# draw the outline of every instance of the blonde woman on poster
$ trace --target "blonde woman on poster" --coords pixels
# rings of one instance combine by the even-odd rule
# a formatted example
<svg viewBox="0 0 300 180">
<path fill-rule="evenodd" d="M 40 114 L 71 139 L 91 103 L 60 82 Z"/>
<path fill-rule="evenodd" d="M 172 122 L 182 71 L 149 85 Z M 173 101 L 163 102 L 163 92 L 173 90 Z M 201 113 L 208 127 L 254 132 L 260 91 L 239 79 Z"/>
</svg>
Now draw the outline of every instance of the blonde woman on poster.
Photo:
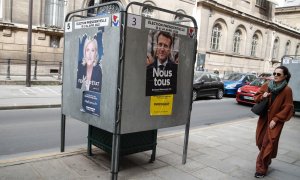
<svg viewBox="0 0 300 180">
<path fill-rule="evenodd" d="M 99 58 L 98 47 L 97 36 L 91 37 L 85 36 L 83 39 L 83 51 L 82 49 L 83 56 L 81 60 L 78 64 L 77 79 L 77 88 L 83 89 L 88 91 L 101 92 L 102 76 L 102 70 L 99 64 Z"/>
</svg>

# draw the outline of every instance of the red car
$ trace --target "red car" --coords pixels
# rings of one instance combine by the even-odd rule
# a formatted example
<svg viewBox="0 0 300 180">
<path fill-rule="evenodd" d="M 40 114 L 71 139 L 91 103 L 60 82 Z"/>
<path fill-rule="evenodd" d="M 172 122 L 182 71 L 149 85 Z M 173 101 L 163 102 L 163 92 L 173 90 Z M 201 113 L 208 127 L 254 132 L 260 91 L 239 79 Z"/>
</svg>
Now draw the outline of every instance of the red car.
<svg viewBox="0 0 300 180">
<path fill-rule="evenodd" d="M 241 87 L 237 90 L 236 99 L 237 102 L 240 103 L 251 104 L 255 104 L 254 99 L 254 95 L 260 88 L 263 84 L 274 78 L 270 77 L 261 77 L 256 79 L 249 84 Z"/>
</svg>

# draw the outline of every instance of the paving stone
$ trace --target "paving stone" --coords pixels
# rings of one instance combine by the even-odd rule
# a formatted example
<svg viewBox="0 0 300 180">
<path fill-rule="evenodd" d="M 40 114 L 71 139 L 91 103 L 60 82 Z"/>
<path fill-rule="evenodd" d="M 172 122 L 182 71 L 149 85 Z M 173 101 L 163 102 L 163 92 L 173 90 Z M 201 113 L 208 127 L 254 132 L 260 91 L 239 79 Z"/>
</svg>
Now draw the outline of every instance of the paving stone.
<svg viewBox="0 0 300 180">
<path fill-rule="evenodd" d="M 197 151 L 202 152 L 204 154 L 206 154 L 213 158 L 218 159 L 224 159 L 230 156 L 229 154 L 221 151 L 215 148 L 207 147 L 203 148 L 197 149 Z"/>
<path fill-rule="evenodd" d="M 149 163 L 142 165 L 142 167 L 148 170 L 152 170 L 167 166 L 168 166 L 168 164 L 157 159 L 152 163 Z"/>
<path fill-rule="evenodd" d="M 243 180 L 251 179 L 257 179 L 255 178 L 254 178 L 255 170 L 255 163 L 253 167 L 254 168 L 248 169 L 244 168 L 242 169 L 240 168 L 235 170 L 229 174 L 232 177 Z"/>
<path fill-rule="evenodd" d="M 295 176 L 295 174 L 291 174 L 287 172 L 279 170 L 274 170 L 270 172 L 267 174 L 267 178 L 268 177 L 274 180 L 299 180 L 300 178 L 300 176 Z"/>
<path fill-rule="evenodd" d="M 282 161 L 289 163 L 291 163 L 291 164 L 297 161 L 297 159 L 292 157 L 289 157 L 289 156 L 285 154 L 285 155 L 280 154 L 278 155 L 277 155 L 276 159 Z"/>
<path fill-rule="evenodd" d="M 153 170 L 152 172 L 158 176 L 165 180 L 197 180 L 199 179 L 194 176 L 193 176 L 190 174 L 179 170 L 173 167 L 169 166 Z"/>
<path fill-rule="evenodd" d="M 206 166 L 199 162 L 192 160 L 187 160 L 186 164 L 180 164 L 175 166 L 175 168 L 176 168 L 189 173 L 194 172 L 198 170 L 206 167 Z"/>
<path fill-rule="evenodd" d="M 232 152 L 236 150 L 237 150 L 237 148 L 233 146 L 225 145 L 222 145 L 214 147 L 218 150 L 222 151 L 223 152 Z"/>
<path fill-rule="evenodd" d="M 140 176 L 144 174 L 150 173 L 148 171 L 141 167 L 137 166 L 132 166 L 134 167 L 127 167 L 123 169 L 120 169 L 120 170 L 118 174 L 119 176 L 124 178 L 125 179 L 130 179 L 131 177 Z"/>
<path fill-rule="evenodd" d="M 254 167 L 255 169 L 256 162 L 256 158 L 254 158 L 250 161 L 246 159 L 240 157 L 232 156 L 227 158 L 223 160 L 222 161 L 222 162 L 227 163 L 231 165 L 234 165 L 240 168 L 241 169 L 251 169 L 255 170 Z"/>
<path fill-rule="evenodd" d="M 300 178 L 300 170 L 299 166 L 297 166 L 293 164 L 287 163 L 276 159 L 273 161 L 272 159 L 272 163 L 271 166 L 274 170 L 282 172 L 288 174 L 292 176 L 298 177 L 299 180 Z"/>
<path fill-rule="evenodd" d="M 18 165 L 10 166 L 0 168 L 0 179 L 3 180 L 28 180 L 41 179 L 41 176 L 29 165 L 31 164 L 22 164 Z"/>
<path fill-rule="evenodd" d="M 183 153 L 183 143 L 181 146 L 173 143 L 166 140 L 163 140 L 159 142 L 158 145 L 161 148 L 163 148 L 171 152 L 175 153 L 179 155 L 182 155 Z M 188 155 L 191 156 L 199 155 L 199 152 L 197 151 L 191 150 L 193 149 L 188 149 Z"/>
<path fill-rule="evenodd" d="M 174 165 L 174 166 L 182 163 L 182 156 L 180 156 L 176 154 L 167 154 L 169 155 L 162 156 L 158 158 L 159 160 L 166 163 L 170 165 Z"/>
<path fill-rule="evenodd" d="M 117 179 L 124 180 L 163 180 L 162 178 L 158 176 L 151 172 L 146 172 L 148 173 L 142 173 L 138 175 L 130 177 L 122 177 L 122 176 Z"/>
<path fill-rule="evenodd" d="M 224 173 L 229 173 L 239 168 L 238 166 L 228 163 L 216 158 L 209 155 L 207 155 L 203 156 L 193 157 L 192 159 L 201 163 L 209 167 L 211 167 L 220 171 Z"/>
<path fill-rule="evenodd" d="M 300 167 L 300 160 L 299 160 L 295 162 L 294 165 L 296 165 Z"/>
<path fill-rule="evenodd" d="M 79 174 L 78 174 L 67 166 L 60 160 L 62 159 L 50 159 L 52 160 L 47 160 L 30 163 L 30 164 L 42 178 L 43 179 L 60 180 L 65 178 L 68 177 L 68 179 L 73 179 L 79 176 Z"/>
<path fill-rule="evenodd" d="M 226 174 L 215 169 L 210 167 L 207 167 L 202 169 L 192 173 L 192 174 L 200 179 L 205 180 L 223 180 L 228 179 L 233 180 L 236 178 L 231 177 Z"/>
<path fill-rule="evenodd" d="M 100 174 L 104 172 L 109 171 L 109 169 L 102 167 L 98 165 L 86 157 L 82 155 L 75 155 L 73 156 L 65 157 L 61 159 L 59 159 L 71 169 L 77 173 L 82 176 L 89 176 L 92 174 Z"/>
</svg>

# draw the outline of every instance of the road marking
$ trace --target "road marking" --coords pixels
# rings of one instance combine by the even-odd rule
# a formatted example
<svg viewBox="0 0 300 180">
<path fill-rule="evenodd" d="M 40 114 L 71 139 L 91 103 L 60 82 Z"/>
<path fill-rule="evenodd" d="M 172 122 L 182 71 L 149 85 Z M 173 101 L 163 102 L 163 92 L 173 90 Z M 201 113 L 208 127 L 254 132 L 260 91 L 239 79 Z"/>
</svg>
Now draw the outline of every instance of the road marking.
<svg viewBox="0 0 300 180">
<path fill-rule="evenodd" d="M 54 90 L 48 87 L 45 88 L 57 95 L 61 95 L 61 93 Z"/>
<path fill-rule="evenodd" d="M 20 89 L 20 90 L 24 95 L 28 96 L 30 94 L 28 94 L 23 90 L 25 89 Z"/>
</svg>

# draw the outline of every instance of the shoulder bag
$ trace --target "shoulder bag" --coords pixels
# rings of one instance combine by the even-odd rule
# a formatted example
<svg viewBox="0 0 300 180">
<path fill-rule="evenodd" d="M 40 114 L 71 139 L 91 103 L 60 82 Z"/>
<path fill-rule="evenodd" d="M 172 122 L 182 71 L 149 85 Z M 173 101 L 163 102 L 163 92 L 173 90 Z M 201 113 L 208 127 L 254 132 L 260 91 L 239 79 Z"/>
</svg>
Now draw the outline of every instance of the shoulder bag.
<svg viewBox="0 0 300 180">
<path fill-rule="evenodd" d="M 268 106 L 268 98 L 264 98 L 263 100 L 255 104 L 251 109 L 252 112 L 258 115 L 263 115 L 267 112 Z"/>
</svg>

